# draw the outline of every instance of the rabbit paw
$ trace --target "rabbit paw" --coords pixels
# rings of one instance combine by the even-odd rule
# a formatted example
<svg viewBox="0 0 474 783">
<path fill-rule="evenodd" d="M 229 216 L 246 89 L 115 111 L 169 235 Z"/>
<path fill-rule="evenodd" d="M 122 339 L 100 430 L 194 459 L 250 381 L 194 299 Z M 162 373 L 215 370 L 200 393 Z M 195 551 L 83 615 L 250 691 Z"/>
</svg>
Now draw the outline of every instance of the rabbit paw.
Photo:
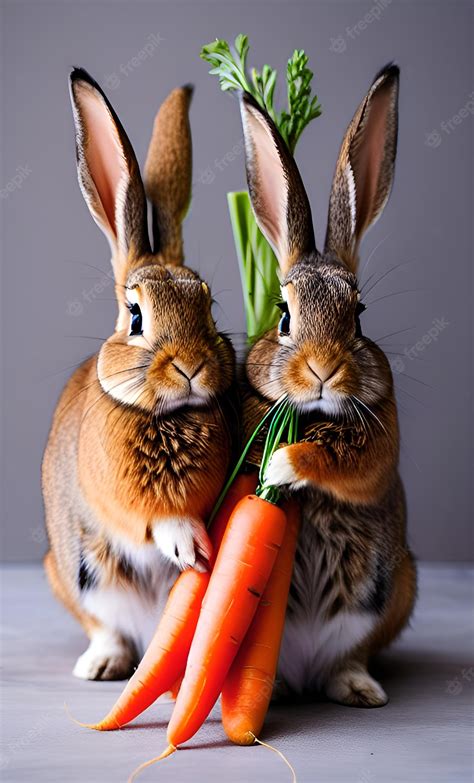
<svg viewBox="0 0 474 783">
<path fill-rule="evenodd" d="M 279 486 L 293 484 L 297 483 L 298 480 L 290 458 L 290 447 L 281 447 L 273 455 L 269 463 L 265 476 L 265 483 L 274 486 Z"/>
<path fill-rule="evenodd" d="M 172 517 L 172 518 L 163 519 L 156 523 L 153 530 L 153 538 L 158 549 L 181 570 L 189 568 L 194 568 L 199 571 L 208 571 L 209 562 L 212 552 L 212 546 L 205 528 L 202 522 L 189 518 Z"/>
<path fill-rule="evenodd" d="M 378 707 L 383 706 L 388 702 L 388 698 L 385 692 L 379 683 L 369 675 L 366 669 L 352 668 L 351 667 L 338 672 L 331 677 L 327 683 L 325 689 L 327 697 L 334 701 L 347 706 L 362 707 Z"/>
<path fill-rule="evenodd" d="M 87 680 L 120 680 L 129 679 L 137 663 L 134 652 L 123 642 L 114 635 L 105 630 L 95 633 L 87 649 L 78 659 L 73 670 L 74 676 Z"/>
</svg>

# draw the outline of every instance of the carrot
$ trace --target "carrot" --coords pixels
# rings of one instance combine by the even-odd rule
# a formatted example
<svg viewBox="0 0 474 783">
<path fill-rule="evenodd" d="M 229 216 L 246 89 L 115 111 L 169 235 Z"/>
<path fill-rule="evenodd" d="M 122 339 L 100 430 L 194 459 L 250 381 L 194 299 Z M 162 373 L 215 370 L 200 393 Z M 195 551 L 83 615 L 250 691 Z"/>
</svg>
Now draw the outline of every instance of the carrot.
<svg viewBox="0 0 474 783">
<path fill-rule="evenodd" d="M 138 667 L 117 701 L 103 720 L 95 724 L 83 724 L 91 728 L 103 731 L 118 729 L 128 723 L 144 711 L 163 693 L 173 690 L 182 677 L 201 609 L 201 605 L 210 579 L 210 572 L 203 573 L 190 569 L 181 573 L 171 591 L 163 614 L 153 638 Z M 257 479 L 256 474 L 240 474 L 235 479 L 227 493 L 212 523 L 210 535 L 214 553 L 218 552 L 228 521 L 238 501 L 256 489 Z"/>
<path fill-rule="evenodd" d="M 284 511 L 273 504 L 255 495 L 248 495 L 239 502 L 232 513 L 211 576 L 189 654 L 185 674 L 168 728 L 168 754 L 192 737 L 205 720 L 220 694 L 224 680 L 255 613 L 276 559 L 285 532 L 286 518 Z"/>
<path fill-rule="evenodd" d="M 287 525 L 282 545 L 267 585 L 249 630 L 230 669 L 222 689 L 222 719 L 224 728 L 228 737 L 232 742 L 243 745 L 253 744 L 261 731 L 272 695 L 285 619 L 288 596 L 291 580 L 300 519 L 299 506 L 294 502 L 288 502 L 285 506 L 287 517 Z"/>
</svg>

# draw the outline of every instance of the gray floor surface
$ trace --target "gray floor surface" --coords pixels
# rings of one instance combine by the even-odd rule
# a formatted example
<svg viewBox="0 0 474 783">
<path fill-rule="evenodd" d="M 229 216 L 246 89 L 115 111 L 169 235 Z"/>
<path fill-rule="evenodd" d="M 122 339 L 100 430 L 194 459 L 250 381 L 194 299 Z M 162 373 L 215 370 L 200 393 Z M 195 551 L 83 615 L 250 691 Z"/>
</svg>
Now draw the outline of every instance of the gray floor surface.
<svg viewBox="0 0 474 783">
<path fill-rule="evenodd" d="M 462 783 L 473 780 L 472 708 L 474 700 L 473 571 L 463 566 L 456 568 L 431 565 L 421 567 L 419 600 L 412 626 L 395 646 L 381 657 L 374 671 L 379 676 L 391 699 L 387 706 L 375 710 L 347 708 L 326 702 L 271 707 L 264 737 L 291 758 L 300 783 Z M 65 716 L 65 701 L 78 719 L 92 721 L 101 718 L 121 691 L 121 683 L 80 682 L 70 672 L 77 656 L 86 646 L 81 631 L 51 596 L 40 567 L 9 567 L 2 570 L 2 653 L 4 672 L 2 691 L 2 748 L 0 780 L 27 783 L 125 783 L 132 768 L 160 751 L 165 745 L 166 724 L 171 712 L 171 704 L 156 704 L 127 730 L 102 734 L 78 727 Z M 139 779 L 145 783 L 222 783 L 288 783 L 292 778 L 280 758 L 263 747 L 239 748 L 225 741 L 217 707 L 194 740 L 172 757 L 145 771 Z"/>
</svg>

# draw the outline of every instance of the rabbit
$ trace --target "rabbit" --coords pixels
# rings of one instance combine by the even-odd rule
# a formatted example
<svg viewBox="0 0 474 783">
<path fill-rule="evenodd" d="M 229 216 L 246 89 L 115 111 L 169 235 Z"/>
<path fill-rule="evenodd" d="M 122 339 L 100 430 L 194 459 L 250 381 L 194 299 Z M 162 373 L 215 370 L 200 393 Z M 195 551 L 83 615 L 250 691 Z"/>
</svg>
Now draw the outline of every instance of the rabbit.
<svg viewBox="0 0 474 783">
<path fill-rule="evenodd" d="M 191 142 L 188 113 L 193 88 L 186 86 L 172 91 L 157 113 L 145 170 L 145 189 L 130 141 L 104 92 L 85 70 L 76 67 L 70 77 L 70 91 L 75 125 L 78 178 L 88 209 L 110 243 L 118 311 L 115 330 L 98 351 L 75 371 L 64 389 L 56 409 L 43 460 L 42 479 L 46 521 L 50 547 L 45 559 L 46 573 L 54 594 L 80 623 L 91 641 L 72 671 L 79 678 L 94 680 L 125 679 L 131 674 L 156 625 L 173 579 L 184 568 L 206 569 L 212 549 L 204 524 L 221 490 L 237 438 L 235 356 L 229 339 L 218 332 L 211 313 L 212 300 L 209 286 L 183 264 L 182 222 L 191 196 Z M 153 252 L 148 235 L 146 194 L 153 205 Z"/>
<path fill-rule="evenodd" d="M 363 233 L 379 218 L 391 192 L 397 143 L 399 68 L 390 63 L 378 73 L 356 112 L 343 139 L 331 191 L 324 252 L 316 249 L 310 206 L 298 168 L 271 118 L 247 92 L 240 95 L 248 188 L 257 224 L 276 253 L 280 271 L 282 301 L 280 323 L 252 345 L 246 360 L 243 403 L 244 427 L 248 435 L 271 404 L 284 394 L 300 413 L 299 443 L 280 446 L 271 459 L 266 480 L 299 500 L 302 519 L 279 662 L 277 696 L 300 697 L 322 692 L 329 699 L 345 705 L 374 708 L 388 702 L 384 689 L 367 671 L 370 657 L 393 640 L 408 623 L 416 597 L 416 565 L 407 544 L 404 490 L 398 473 L 399 433 L 391 367 L 380 347 L 362 334 L 360 317 L 364 309 L 357 282 L 358 250 Z"/>
</svg>

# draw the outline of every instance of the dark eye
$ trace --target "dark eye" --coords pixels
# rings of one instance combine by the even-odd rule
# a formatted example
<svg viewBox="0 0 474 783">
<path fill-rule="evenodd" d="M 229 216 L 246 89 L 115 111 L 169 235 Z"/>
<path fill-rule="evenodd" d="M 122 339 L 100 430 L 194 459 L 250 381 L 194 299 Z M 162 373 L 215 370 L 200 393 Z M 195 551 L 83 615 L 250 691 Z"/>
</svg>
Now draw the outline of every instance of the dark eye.
<svg viewBox="0 0 474 783">
<path fill-rule="evenodd" d="M 131 325 L 130 336 L 136 336 L 142 334 L 142 316 L 139 304 L 135 303 L 127 306 L 130 311 L 131 315 Z"/>
<path fill-rule="evenodd" d="M 357 304 L 355 314 L 355 329 L 356 337 L 362 337 L 362 331 L 360 321 L 360 315 L 366 310 L 366 306 L 360 301 Z"/>
<path fill-rule="evenodd" d="M 287 303 L 283 302 L 277 305 L 282 312 L 282 314 L 278 326 L 279 335 L 286 336 L 290 335 L 290 315 Z"/>
</svg>

